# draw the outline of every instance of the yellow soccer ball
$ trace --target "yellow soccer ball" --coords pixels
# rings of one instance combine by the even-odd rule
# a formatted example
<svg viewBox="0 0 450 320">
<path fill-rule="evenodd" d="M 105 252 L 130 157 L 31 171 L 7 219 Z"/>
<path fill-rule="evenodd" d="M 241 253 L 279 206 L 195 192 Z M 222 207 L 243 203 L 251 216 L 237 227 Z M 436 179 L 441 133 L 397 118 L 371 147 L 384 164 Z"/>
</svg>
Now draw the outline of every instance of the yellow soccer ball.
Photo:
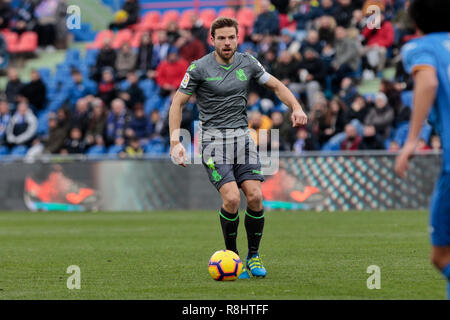
<svg viewBox="0 0 450 320">
<path fill-rule="evenodd" d="M 241 273 L 243 264 L 239 256 L 235 252 L 228 250 L 219 250 L 214 253 L 211 257 L 209 261 L 208 271 L 213 279 L 219 281 L 232 281 L 237 279 Z"/>
</svg>

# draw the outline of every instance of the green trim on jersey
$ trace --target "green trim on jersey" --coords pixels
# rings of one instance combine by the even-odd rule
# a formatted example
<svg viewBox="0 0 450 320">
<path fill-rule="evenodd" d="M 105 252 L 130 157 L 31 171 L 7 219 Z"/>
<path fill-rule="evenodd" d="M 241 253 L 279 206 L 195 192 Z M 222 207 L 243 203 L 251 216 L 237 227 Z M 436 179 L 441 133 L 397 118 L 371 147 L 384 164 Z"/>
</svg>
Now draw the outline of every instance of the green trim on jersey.
<svg viewBox="0 0 450 320">
<path fill-rule="evenodd" d="M 191 71 L 197 67 L 195 66 L 197 65 L 193 64 L 189 67 L 188 71 Z"/>
<path fill-rule="evenodd" d="M 228 66 L 228 67 L 221 65 L 219 66 L 228 71 L 229 71 L 233 65 Z"/>
</svg>

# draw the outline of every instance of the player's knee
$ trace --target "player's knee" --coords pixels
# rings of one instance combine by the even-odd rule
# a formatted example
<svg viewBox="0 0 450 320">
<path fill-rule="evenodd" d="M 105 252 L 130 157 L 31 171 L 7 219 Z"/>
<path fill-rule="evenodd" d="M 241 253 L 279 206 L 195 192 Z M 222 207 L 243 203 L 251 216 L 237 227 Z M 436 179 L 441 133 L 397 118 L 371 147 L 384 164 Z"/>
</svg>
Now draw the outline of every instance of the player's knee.
<svg viewBox="0 0 450 320">
<path fill-rule="evenodd" d="M 260 189 L 256 188 L 248 192 L 246 196 L 248 205 L 251 207 L 256 208 L 258 208 L 262 206 L 263 199 L 262 192 Z"/>
<path fill-rule="evenodd" d="M 240 202 L 240 196 L 239 192 L 229 192 L 223 196 L 223 203 L 224 207 L 228 212 L 233 213 L 238 211 L 239 210 Z"/>
</svg>

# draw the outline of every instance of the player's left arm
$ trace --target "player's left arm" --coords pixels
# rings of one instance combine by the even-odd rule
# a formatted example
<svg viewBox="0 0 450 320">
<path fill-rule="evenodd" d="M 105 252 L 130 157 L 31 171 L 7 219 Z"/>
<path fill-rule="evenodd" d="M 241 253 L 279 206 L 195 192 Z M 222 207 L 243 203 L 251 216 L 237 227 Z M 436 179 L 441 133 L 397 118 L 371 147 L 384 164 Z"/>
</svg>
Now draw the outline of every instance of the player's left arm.
<svg viewBox="0 0 450 320">
<path fill-rule="evenodd" d="M 414 106 L 410 123 L 410 127 L 408 137 L 399 155 L 396 160 L 395 167 L 396 173 L 402 178 L 404 178 L 409 166 L 409 160 L 412 156 L 416 148 L 417 143 L 423 124 L 427 117 L 436 98 L 439 83 L 435 68 L 431 66 L 426 66 L 417 70 L 414 74 L 414 78 L 415 84 L 413 102 Z"/>
<path fill-rule="evenodd" d="M 307 121 L 307 116 L 303 110 L 300 104 L 296 98 L 288 88 L 280 81 L 274 76 L 270 75 L 270 77 L 268 81 L 264 83 L 265 87 L 273 91 L 282 102 L 292 110 L 292 114 L 291 118 L 293 127 L 297 127 L 302 125 L 306 125 Z"/>
</svg>

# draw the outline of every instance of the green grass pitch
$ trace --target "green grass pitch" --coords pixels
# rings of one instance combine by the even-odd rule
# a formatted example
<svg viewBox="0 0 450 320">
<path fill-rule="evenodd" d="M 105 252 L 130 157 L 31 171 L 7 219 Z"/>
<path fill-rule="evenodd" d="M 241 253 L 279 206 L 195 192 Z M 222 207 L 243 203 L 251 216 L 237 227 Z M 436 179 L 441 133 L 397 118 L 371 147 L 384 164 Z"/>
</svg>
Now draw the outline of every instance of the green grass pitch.
<svg viewBox="0 0 450 320">
<path fill-rule="evenodd" d="M 323 213 L 317 212 L 266 212 L 266 222 L 260 252 L 269 275 L 264 279 L 239 280 L 232 282 L 217 282 L 211 279 L 206 268 L 211 254 L 224 247 L 217 213 L 204 211 L 167 211 L 163 212 L 95 213 L 0 213 L 0 299 L 305 299 L 445 299 L 445 281 L 429 262 L 429 240 L 427 231 L 428 213 L 416 211 Z M 68 290 L 66 284 L 69 275 L 65 272 L 69 265 L 78 265 L 81 271 L 81 289 Z M 368 290 L 366 268 L 372 264 L 380 267 L 381 289 Z M 243 258 L 246 254 L 246 239 L 242 212 L 237 245 Z"/>
</svg>

